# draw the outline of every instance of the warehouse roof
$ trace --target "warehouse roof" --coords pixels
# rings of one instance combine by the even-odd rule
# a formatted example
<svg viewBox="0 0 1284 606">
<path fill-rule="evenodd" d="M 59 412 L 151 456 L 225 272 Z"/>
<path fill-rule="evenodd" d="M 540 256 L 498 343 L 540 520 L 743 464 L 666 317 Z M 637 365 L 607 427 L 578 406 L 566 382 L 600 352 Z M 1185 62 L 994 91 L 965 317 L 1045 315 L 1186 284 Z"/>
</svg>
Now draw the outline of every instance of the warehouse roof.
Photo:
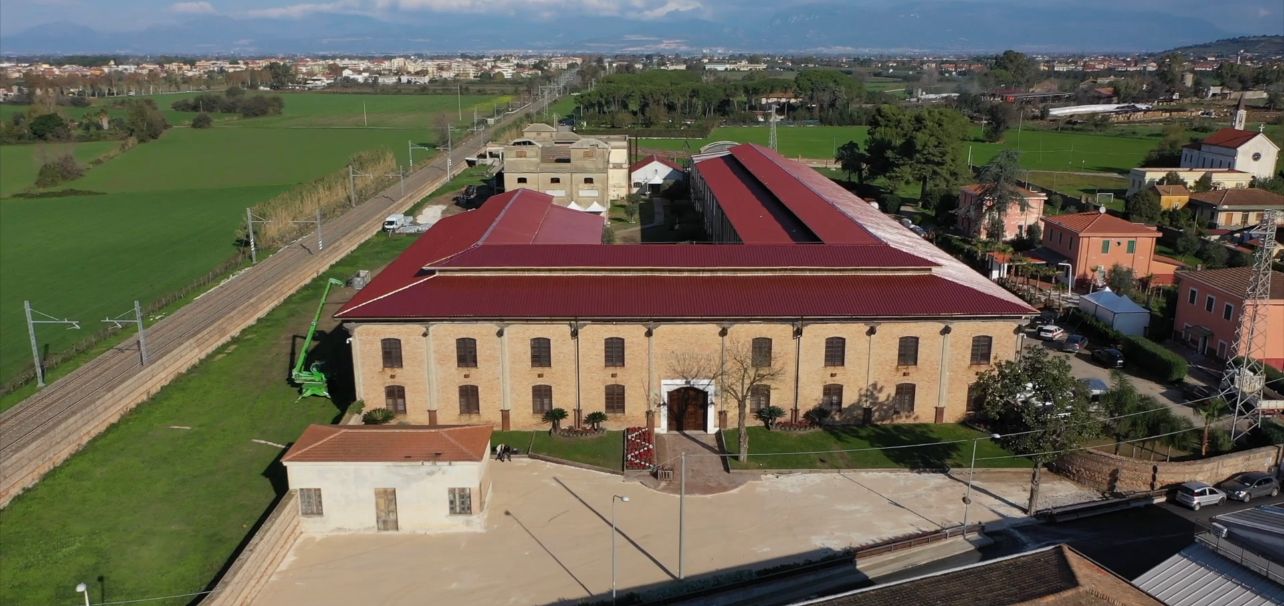
<svg viewBox="0 0 1284 606">
<path fill-rule="evenodd" d="M 1219 555 L 1201 543 L 1194 543 L 1137 578 L 1136 585 L 1172 606 L 1266 606 L 1284 604 L 1284 588 Z"/>
<path fill-rule="evenodd" d="M 487 456 L 492 430 L 491 426 L 340 425 L 324 425 L 314 424 L 309 426 L 282 458 L 285 463 L 306 462 L 474 462 L 482 460 Z"/>
</svg>

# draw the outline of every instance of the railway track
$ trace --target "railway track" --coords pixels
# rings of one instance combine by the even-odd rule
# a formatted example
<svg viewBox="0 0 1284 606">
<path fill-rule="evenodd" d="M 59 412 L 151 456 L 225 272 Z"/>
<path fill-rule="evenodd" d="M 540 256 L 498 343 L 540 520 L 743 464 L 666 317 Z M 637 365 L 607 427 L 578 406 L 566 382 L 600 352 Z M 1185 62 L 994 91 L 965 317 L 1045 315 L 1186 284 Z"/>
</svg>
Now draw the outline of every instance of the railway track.
<svg viewBox="0 0 1284 606">
<path fill-rule="evenodd" d="M 207 292 L 147 329 L 150 364 L 142 366 L 136 338 L 131 338 L 90 361 L 0 414 L 0 508 L 141 402 L 245 328 L 378 231 L 383 220 L 388 214 L 404 211 L 428 193 L 449 181 L 444 154 L 406 178 L 404 196 L 399 182 L 321 226 L 325 246 L 318 251 L 314 232 L 310 233 Z M 453 174 L 466 167 L 466 157 L 476 154 L 485 142 L 484 133 L 467 137 L 452 153 Z M 508 116 L 498 125 L 498 129 L 544 107 L 533 102 L 526 111 Z"/>
</svg>

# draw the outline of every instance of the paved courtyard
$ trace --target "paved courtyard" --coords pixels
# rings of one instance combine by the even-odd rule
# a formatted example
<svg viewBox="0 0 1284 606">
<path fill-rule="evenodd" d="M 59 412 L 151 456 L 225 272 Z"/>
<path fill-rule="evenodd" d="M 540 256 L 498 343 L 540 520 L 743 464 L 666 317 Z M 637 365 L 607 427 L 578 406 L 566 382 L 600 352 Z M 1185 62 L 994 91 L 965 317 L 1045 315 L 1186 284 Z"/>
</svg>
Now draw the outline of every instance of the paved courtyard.
<svg viewBox="0 0 1284 606">
<path fill-rule="evenodd" d="M 678 496 L 655 491 L 616 476 L 536 461 L 522 459 L 492 466 L 494 487 L 487 506 L 485 532 L 426 535 L 391 534 L 306 537 L 299 541 L 256 602 L 267 605 L 322 604 L 541 604 L 609 597 L 611 575 L 610 526 L 612 495 L 628 496 L 631 502 L 615 504 L 620 591 L 672 580 L 678 571 Z M 722 494 L 686 497 L 686 577 L 768 561 L 779 562 L 823 556 L 850 546 L 960 523 L 964 483 L 942 475 L 901 472 L 846 472 L 769 476 Z M 1027 496 L 1028 472 L 991 472 L 978 472 L 971 512 L 973 522 L 1019 517 Z M 1071 482 L 1045 473 L 1042 493 L 1047 504 L 1085 500 L 1094 495 Z"/>
</svg>

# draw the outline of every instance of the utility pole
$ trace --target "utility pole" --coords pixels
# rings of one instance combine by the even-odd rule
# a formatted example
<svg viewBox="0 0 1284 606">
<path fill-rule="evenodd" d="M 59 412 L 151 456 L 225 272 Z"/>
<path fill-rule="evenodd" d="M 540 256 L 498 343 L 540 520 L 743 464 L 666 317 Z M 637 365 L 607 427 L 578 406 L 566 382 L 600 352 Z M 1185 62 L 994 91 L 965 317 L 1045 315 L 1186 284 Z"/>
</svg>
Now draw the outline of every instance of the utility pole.
<svg viewBox="0 0 1284 606">
<path fill-rule="evenodd" d="M 66 319 L 59 319 L 44 313 L 32 309 L 29 300 L 24 300 L 24 309 L 30 342 L 32 349 L 34 365 L 38 387 L 46 386 L 43 366 L 35 329 L 35 324 L 59 324 L 68 325 L 70 329 L 78 330 L 80 326 L 78 321 Z M 33 319 L 33 314 L 37 314 L 47 319 Z"/>
<path fill-rule="evenodd" d="M 1252 356 L 1260 356 L 1269 337 L 1267 333 L 1268 311 L 1267 307 L 1271 290 L 1271 265 L 1276 244 L 1275 235 L 1279 211 L 1264 211 L 1260 224 L 1252 230 L 1262 241 L 1254 256 L 1246 292 L 1236 328 L 1233 355 L 1225 367 L 1225 372 L 1220 385 L 1222 394 L 1229 394 L 1233 399 L 1233 420 L 1229 430 L 1233 442 L 1241 438 L 1263 423 L 1259 404 L 1265 382 L 1264 362 Z"/>
<path fill-rule="evenodd" d="M 123 327 L 123 322 L 131 322 L 136 323 L 141 365 L 146 366 L 149 362 L 149 357 L 146 345 L 144 322 L 140 304 L 138 300 L 135 300 L 131 311 L 124 312 L 115 318 L 108 317 L 100 322 L 112 324 L 118 329 Z M 132 318 L 121 318 L 128 314 L 132 314 Z"/>
<path fill-rule="evenodd" d="M 408 141 L 408 164 L 407 168 L 409 171 L 413 171 L 413 156 L 412 154 L 413 150 L 417 149 L 425 151 L 436 151 L 436 148 L 414 144 L 410 141 Z"/>
<path fill-rule="evenodd" d="M 366 103 L 363 99 L 363 125 L 368 128 L 368 117 L 366 107 Z"/>
<path fill-rule="evenodd" d="M 685 502 L 686 468 L 686 452 L 682 452 L 681 457 L 680 484 L 679 519 L 679 533 L 678 576 L 679 580 L 684 579 L 685 541 Z"/>
<path fill-rule="evenodd" d="M 448 125 L 446 128 L 448 141 L 447 142 L 446 173 L 447 181 L 452 177 L 453 161 L 452 157 L 453 153 L 452 132 L 453 129 Z"/>
<path fill-rule="evenodd" d="M 356 198 L 354 180 L 354 169 L 351 163 L 348 165 L 349 171 L 349 189 L 350 207 L 355 207 L 356 203 Z"/>
<path fill-rule="evenodd" d="M 457 103 L 458 117 L 459 121 L 462 121 L 462 110 L 461 85 L 457 85 Z"/>
<path fill-rule="evenodd" d="M 300 224 L 311 224 L 315 223 L 316 227 L 317 243 L 317 250 L 319 251 L 323 250 L 322 227 L 321 211 L 318 207 L 314 220 L 300 221 L 291 221 L 291 223 Z"/>
<path fill-rule="evenodd" d="M 255 223 L 268 223 L 272 221 L 254 217 L 251 207 L 246 209 L 248 243 L 250 248 L 252 265 L 257 263 L 257 254 L 256 241 L 254 227 Z"/>
</svg>

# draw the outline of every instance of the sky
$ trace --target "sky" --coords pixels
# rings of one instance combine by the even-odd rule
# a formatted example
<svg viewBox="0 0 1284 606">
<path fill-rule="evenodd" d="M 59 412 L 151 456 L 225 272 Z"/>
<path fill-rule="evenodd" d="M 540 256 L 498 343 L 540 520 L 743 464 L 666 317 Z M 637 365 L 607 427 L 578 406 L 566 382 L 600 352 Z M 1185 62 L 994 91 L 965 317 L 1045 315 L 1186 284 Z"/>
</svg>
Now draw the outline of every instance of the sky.
<svg viewBox="0 0 1284 606">
<path fill-rule="evenodd" d="M 288 20 L 315 14 L 359 14 L 399 22 L 421 22 L 440 12 L 474 14 L 481 18 L 490 13 L 527 14 L 556 23 L 557 15 L 569 13 L 610 16 L 644 21 L 683 15 L 708 19 L 716 23 L 733 23 L 747 12 L 770 12 L 808 4 L 839 2 L 846 6 L 886 7 L 896 0 L 697 0 L 306 0 L 15 0 L 0 0 L 0 33 L 11 34 L 49 22 L 72 22 L 99 30 L 124 32 L 211 14 L 239 18 Z M 1231 35 L 1284 34 L 1284 3 L 1279 0 L 1069 0 L 973 0 L 982 3 L 1012 7 L 1015 12 L 1031 5 L 1075 6 L 1089 12 L 1096 8 L 1122 8 L 1209 20 Z M 947 4 L 959 0 L 928 0 L 928 4 Z"/>
</svg>

